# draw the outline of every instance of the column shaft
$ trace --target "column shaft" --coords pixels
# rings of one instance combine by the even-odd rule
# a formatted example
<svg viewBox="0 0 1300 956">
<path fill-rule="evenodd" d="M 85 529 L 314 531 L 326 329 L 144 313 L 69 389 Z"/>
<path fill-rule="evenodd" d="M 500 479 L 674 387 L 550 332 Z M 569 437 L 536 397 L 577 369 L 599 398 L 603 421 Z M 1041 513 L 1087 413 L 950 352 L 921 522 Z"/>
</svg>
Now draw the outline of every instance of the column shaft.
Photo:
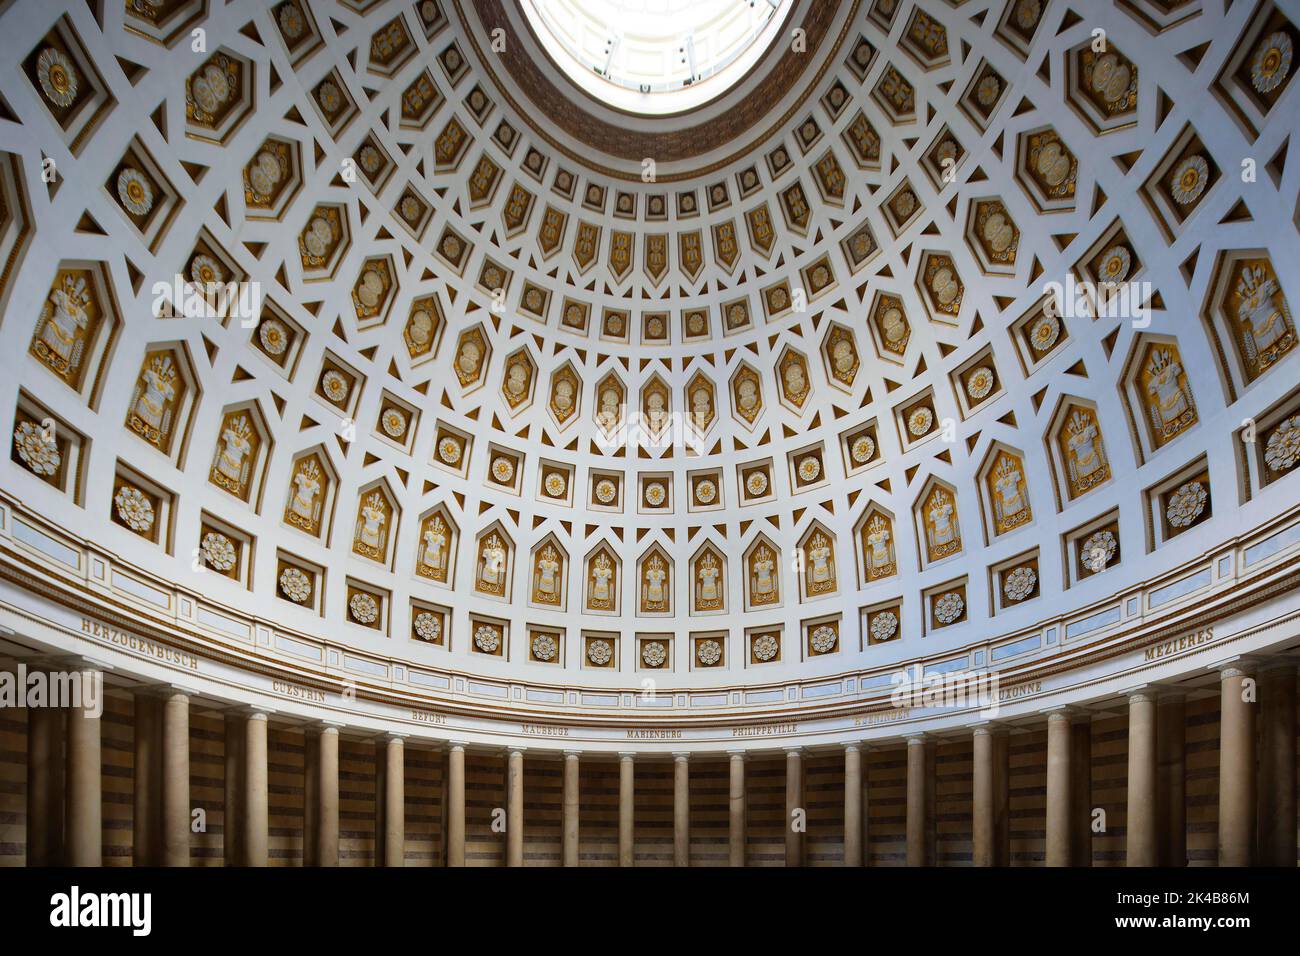
<svg viewBox="0 0 1300 956">
<path fill-rule="evenodd" d="M 1070 726 L 1068 714 L 1057 710 L 1048 715 L 1046 819 L 1046 865 L 1051 866 L 1068 866 L 1070 859 L 1070 818 L 1071 814 L 1070 771 Z"/>
<path fill-rule="evenodd" d="M 1258 825 L 1258 861 L 1261 865 L 1296 867 L 1296 837 L 1296 670 L 1294 664 L 1267 669 L 1260 675 L 1261 733 L 1259 764 Z"/>
<path fill-rule="evenodd" d="M 807 816 L 803 798 L 803 777 L 802 754 L 797 750 L 788 750 L 786 756 L 786 867 L 802 867 L 804 859 L 804 839 L 807 822 Z"/>
<path fill-rule="evenodd" d="M 463 745 L 453 744 L 450 748 L 448 758 L 448 774 L 449 778 L 448 797 L 448 867 L 465 867 L 465 749 Z"/>
<path fill-rule="evenodd" d="M 728 865 L 734 867 L 743 867 L 745 863 L 746 835 L 746 796 L 745 755 L 741 753 L 731 753 L 729 761 L 729 802 Z"/>
<path fill-rule="evenodd" d="M 690 823 L 689 802 L 689 764 L 688 755 L 677 753 L 674 757 L 674 805 L 673 864 L 678 867 L 685 867 L 690 865 L 689 847 L 690 843 L 689 827 Z"/>
<path fill-rule="evenodd" d="M 162 704 L 162 766 L 161 785 L 163 865 L 173 867 L 190 865 L 190 763 L 189 740 L 189 699 L 186 694 L 172 692 L 165 697 Z"/>
<path fill-rule="evenodd" d="M 1008 732 L 999 730 L 993 733 L 994 866 L 1010 866 L 1010 786 L 1010 740 Z"/>
<path fill-rule="evenodd" d="M 320 798 L 320 741 L 321 727 L 307 727 L 304 732 L 303 816 L 302 821 L 302 839 L 303 843 L 302 862 L 303 867 L 316 867 L 320 865 L 319 844 L 320 829 L 319 822 Z"/>
<path fill-rule="evenodd" d="M 243 811 L 243 865 L 263 868 L 268 863 L 269 822 L 267 760 L 268 719 L 265 713 L 253 712 L 248 714 L 245 722 L 244 767 L 244 792 L 241 807 Z"/>
<path fill-rule="evenodd" d="M 863 801 L 862 751 L 858 745 L 850 744 L 845 747 L 844 756 L 844 867 L 859 867 L 863 865 L 862 841 Z"/>
<path fill-rule="evenodd" d="M 990 867 L 995 864 L 994 761 L 994 735 L 986 728 L 976 728 L 973 737 L 972 865 L 979 867 Z"/>
<path fill-rule="evenodd" d="M 1220 866 L 1248 866 L 1252 863 L 1255 838 L 1255 698 L 1247 692 L 1248 675 L 1242 669 L 1231 667 L 1221 671 L 1220 753 L 1219 782 L 1218 857 Z"/>
<path fill-rule="evenodd" d="M 27 766 L 26 863 L 30 866 L 53 866 L 59 862 L 53 837 L 57 828 L 61 833 L 63 809 L 63 788 L 55 789 L 56 773 L 62 762 L 62 710 L 49 707 L 28 709 Z M 62 773 L 57 773 L 58 783 L 62 782 Z"/>
<path fill-rule="evenodd" d="M 1091 785 L 1091 716 L 1085 715 L 1074 720 L 1070 727 L 1071 750 L 1071 818 L 1070 822 L 1071 842 L 1070 856 L 1071 866 L 1092 866 L 1091 819 L 1092 794 Z"/>
<path fill-rule="evenodd" d="M 521 751 L 514 750 L 509 753 L 507 773 L 508 788 L 507 831 L 507 866 L 521 867 L 523 862 L 524 808 L 524 757 Z"/>
<path fill-rule="evenodd" d="M 1132 694 L 1129 699 L 1127 826 L 1126 862 L 1129 867 L 1148 867 L 1157 865 L 1156 742 L 1156 711 L 1154 699 L 1148 694 Z"/>
<path fill-rule="evenodd" d="M 619 835 L 618 844 L 619 864 L 622 868 L 634 866 L 635 757 L 631 754 L 621 754 L 619 760 Z"/>
<path fill-rule="evenodd" d="M 317 793 L 318 809 L 315 819 L 317 829 L 316 846 L 316 864 L 325 867 L 337 867 L 339 862 L 339 732 L 337 727 L 322 727 L 317 739 L 318 749 L 317 763 L 318 777 Z"/>
<path fill-rule="evenodd" d="M 926 778 L 927 746 L 925 738 L 916 737 L 908 740 L 907 749 L 906 822 L 906 862 L 908 866 L 925 866 L 928 862 L 926 858 L 927 826 L 926 815 L 928 782 Z"/>
<path fill-rule="evenodd" d="M 132 851 L 133 867 L 160 866 L 162 856 L 159 824 L 161 812 L 162 772 L 161 747 L 161 701 L 149 691 L 140 691 L 134 697 L 133 733 L 134 737 L 133 784 L 133 844 Z"/>
<path fill-rule="evenodd" d="M 67 863 L 72 866 L 97 867 L 102 865 L 102 815 L 101 722 L 99 716 L 92 716 L 83 706 L 75 705 L 68 709 L 67 726 L 67 800 L 66 805 Z M 102 699 L 102 679 L 97 675 L 85 678 L 98 682 Z"/>
<path fill-rule="evenodd" d="M 563 810 L 562 861 L 564 866 L 575 867 L 579 865 L 579 824 L 580 802 L 580 756 L 576 753 L 566 753 L 564 757 L 563 778 Z"/>
<path fill-rule="evenodd" d="M 1157 858 L 1160 866 L 1184 867 L 1187 863 L 1186 845 L 1185 746 L 1185 700 L 1180 694 L 1169 694 L 1161 697 L 1157 705 L 1157 803 L 1159 811 Z"/>
<path fill-rule="evenodd" d="M 402 738 L 393 736 L 387 739 L 385 765 L 384 866 L 400 867 L 405 865 L 404 772 L 404 747 Z"/>
<path fill-rule="evenodd" d="M 238 713 L 227 713 L 224 720 L 225 740 L 224 758 L 225 762 L 223 823 L 223 853 L 225 866 L 241 866 L 245 864 L 243 837 L 243 813 L 242 809 L 246 735 L 245 716 Z"/>
</svg>

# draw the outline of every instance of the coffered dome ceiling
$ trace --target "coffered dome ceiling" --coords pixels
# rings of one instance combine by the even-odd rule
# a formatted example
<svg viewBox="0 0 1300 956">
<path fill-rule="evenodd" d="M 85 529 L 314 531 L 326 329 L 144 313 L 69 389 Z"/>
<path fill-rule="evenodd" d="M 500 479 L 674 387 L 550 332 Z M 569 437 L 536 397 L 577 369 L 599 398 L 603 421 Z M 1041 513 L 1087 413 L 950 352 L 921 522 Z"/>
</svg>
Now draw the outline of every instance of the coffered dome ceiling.
<svg viewBox="0 0 1300 956">
<path fill-rule="evenodd" d="M 3 485 L 12 505 L 52 539 L 95 543 L 126 575 L 121 600 L 176 587 L 221 619 L 253 619 L 306 648 L 314 639 L 430 669 L 566 685 L 709 687 L 841 674 L 1028 632 L 1177 569 L 1294 507 L 1300 436 L 1296 349 L 1297 169 L 1290 160 L 1296 23 L 1271 3 L 1001 1 L 780 3 L 781 30 L 738 84 L 683 113 L 635 117 L 582 91 L 556 68 L 517 5 L 492 1 L 212 3 L 169 0 L 91 4 L 70 2 L 14 5 L 3 15 L 3 356 L 13 446 Z M 263 298 L 214 316 L 181 282 L 254 286 Z"/>
</svg>

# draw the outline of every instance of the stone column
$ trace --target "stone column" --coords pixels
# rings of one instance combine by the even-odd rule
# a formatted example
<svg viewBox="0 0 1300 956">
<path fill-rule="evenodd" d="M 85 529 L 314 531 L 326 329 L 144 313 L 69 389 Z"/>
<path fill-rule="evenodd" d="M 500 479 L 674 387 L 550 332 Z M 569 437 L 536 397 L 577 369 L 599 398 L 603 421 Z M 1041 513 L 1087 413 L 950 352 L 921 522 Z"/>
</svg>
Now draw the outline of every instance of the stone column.
<svg viewBox="0 0 1300 956">
<path fill-rule="evenodd" d="M 507 769 L 508 791 L 507 822 L 507 866 L 521 867 L 523 863 L 524 810 L 524 755 L 521 750 L 513 749 L 509 752 Z"/>
<path fill-rule="evenodd" d="M 373 807 L 374 811 L 372 865 L 378 867 L 385 866 L 387 838 L 386 818 L 387 806 L 387 772 L 386 768 L 387 754 L 384 740 L 376 738 L 373 743 L 374 747 L 374 785 L 375 793 Z"/>
<path fill-rule="evenodd" d="M 1241 662 L 1221 668 L 1221 690 L 1218 844 L 1219 866 L 1248 866 L 1252 864 L 1255 838 L 1255 698 L 1249 675 Z"/>
<path fill-rule="evenodd" d="M 863 865 L 863 801 L 862 748 L 857 744 L 847 744 L 844 749 L 844 816 L 843 865 L 847 867 L 859 867 Z"/>
<path fill-rule="evenodd" d="M 786 867 L 798 867 L 804 864 L 804 840 L 807 818 L 803 795 L 803 775 L 802 752 L 798 747 L 786 750 L 786 818 L 785 822 Z"/>
<path fill-rule="evenodd" d="M 908 738 L 907 745 L 906 824 L 906 864 L 913 867 L 926 865 L 927 822 L 926 817 L 928 782 L 926 778 L 927 742 L 923 734 Z"/>
<path fill-rule="evenodd" d="M 1296 665 L 1291 661 L 1262 671 L 1259 676 L 1261 734 L 1259 762 L 1258 825 L 1258 861 L 1260 865 L 1296 867 Z"/>
<path fill-rule="evenodd" d="M 580 755 L 576 752 L 566 751 L 564 755 L 563 778 L 563 820 L 562 857 L 563 865 L 569 867 L 579 867 L 580 766 Z"/>
<path fill-rule="evenodd" d="M 1126 865 L 1132 867 L 1148 867 L 1157 865 L 1156 740 L 1156 708 L 1154 691 L 1146 690 L 1129 694 L 1128 776 Z"/>
<path fill-rule="evenodd" d="M 162 723 L 161 744 L 162 764 L 161 787 L 163 865 L 173 867 L 190 866 L 190 837 L 191 831 L 189 727 L 189 698 L 185 693 L 172 689 L 165 692 L 162 702 Z"/>
<path fill-rule="evenodd" d="M 1010 866 L 1010 786 L 1010 734 L 1004 729 L 994 729 L 992 733 L 993 739 L 993 802 L 994 824 L 994 865 L 1001 867 Z"/>
<path fill-rule="evenodd" d="M 67 863 L 72 866 L 97 867 L 102 866 L 102 806 L 101 721 L 83 706 L 84 700 L 68 708 L 67 721 L 67 791 L 66 814 Z M 103 702 L 103 678 L 98 673 L 84 671 L 83 680 L 97 683 L 99 700 Z"/>
<path fill-rule="evenodd" d="M 245 724 L 243 799 L 241 803 L 243 814 L 243 830 L 244 866 L 265 867 L 268 861 L 269 821 L 267 752 L 268 715 L 265 711 L 253 710 L 247 713 Z"/>
<path fill-rule="evenodd" d="M 448 760 L 449 785 L 448 790 L 448 867 L 465 867 L 465 747 L 464 743 L 452 742 L 449 747 Z"/>
<path fill-rule="evenodd" d="M 404 743 L 401 735 L 391 734 L 386 738 L 385 753 L 385 779 L 384 846 L 383 865 L 390 867 L 400 867 L 405 865 L 404 777 Z"/>
<path fill-rule="evenodd" d="M 134 693 L 133 733 L 134 737 L 133 783 L 133 867 L 157 866 L 161 864 L 161 835 L 159 825 L 162 801 L 161 716 L 161 702 L 150 687 Z"/>
<path fill-rule="evenodd" d="M 677 752 L 674 756 L 674 804 L 673 865 L 679 867 L 686 867 L 690 865 L 689 848 L 689 754 Z"/>
<path fill-rule="evenodd" d="M 302 867 L 316 867 L 320 866 L 319 846 L 320 826 L 319 822 L 320 802 L 320 726 L 309 726 L 304 729 L 303 751 L 304 755 L 302 837 Z"/>
<path fill-rule="evenodd" d="M 225 765 L 223 823 L 223 848 L 224 866 L 242 866 L 246 863 L 243 838 L 244 819 L 243 798 L 245 772 L 246 718 L 242 712 L 226 712 L 224 722 L 225 737 L 224 757 Z"/>
<path fill-rule="evenodd" d="M 1059 867 L 1069 865 L 1070 859 L 1071 776 L 1070 755 L 1070 717 L 1064 708 L 1048 712 L 1047 766 L 1046 771 L 1046 865 Z"/>
<path fill-rule="evenodd" d="M 31 866 L 54 866 L 61 862 L 61 839 L 63 830 L 64 778 L 63 729 L 64 714 L 61 709 L 50 707 L 28 709 L 27 772 L 27 812 L 26 865 Z"/>
<path fill-rule="evenodd" d="M 995 865 L 994 760 L 994 737 L 988 725 L 976 725 L 973 731 L 973 783 L 972 806 L 972 862 L 975 867 L 990 867 Z"/>
<path fill-rule="evenodd" d="M 340 735 L 338 726 L 324 725 L 319 730 L 317 762 L 318 782 L 317 786 L 318 810 L 315 821 L 317 829 L 316 846 L 316 863 L 323 867 L 337 867 L 339 863 L 339 749 Z"/>
<path fill-rule="evenodd" d="M 635 756 L 631 753 L 619 753 L 619 829 L 618 850 L 619 866 L 624 867 L 634 867 L 634 786 Z"/>
<path fill-rule="evenodd" d="M 745 866 L 746 848 L 746 803 L 745 752 L 734 751 L 729 754 L 729 797 L 728 866 L 741 867 Z"/>
<path fill-rule="evenodd" d="M 1091 715 L 1085 712 L 1074 714 L 1070 727 L 1071 771 L 1071 818 L 1070 825 L 1071 839 L 1070 860 L 1072 866 L 1090 867 L 1092 863 L 1091 798 Z"/>
<path fill-rule="evenodd" d="M 1186 841 L 1185 750 L 1185 697 L 1180 692 L 1166 692 L 1161 695 L 1157 704 L 1157 803 L 1159 816 L 1157 854 L 1158 864 L 1162 866 L 1183 867 L 1187 865 Z"/>
</svg>

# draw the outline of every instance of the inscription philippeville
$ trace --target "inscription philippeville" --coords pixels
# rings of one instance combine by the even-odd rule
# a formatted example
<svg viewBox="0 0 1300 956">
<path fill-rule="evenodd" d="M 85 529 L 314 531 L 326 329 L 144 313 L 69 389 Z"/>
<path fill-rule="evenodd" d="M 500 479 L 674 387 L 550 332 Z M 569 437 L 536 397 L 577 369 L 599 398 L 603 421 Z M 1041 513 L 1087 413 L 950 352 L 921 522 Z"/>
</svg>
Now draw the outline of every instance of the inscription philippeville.
<svg viewBox="0 0 1300 956">
<path fill-rule="evenodd" d="M 199 668 L 198 658 L 193 655 L 134 635 L 93 620 L 83 617 L 81 621 L 81 629 L 84 634 L 120 647 L 132 653 L 196 672 Z"/>
<path fill-rule="evenodd" d="M 1212 627 L 1184 635 L 1169 641 L 1156 644 L 1146 648 L 1144 652 L 1144 661 L 1150 661 L 1157 660 L 1179 654 L 1210 642 L 1214 640 L 1214 632 Z"/>
<path fill-rule="evenodd" d="M 782 724 L 762 725 L 733 727 L 731 737 L 748 737 L 781 736 L 794 733 L 798 725 L 794 723 Z"/>
</svg>

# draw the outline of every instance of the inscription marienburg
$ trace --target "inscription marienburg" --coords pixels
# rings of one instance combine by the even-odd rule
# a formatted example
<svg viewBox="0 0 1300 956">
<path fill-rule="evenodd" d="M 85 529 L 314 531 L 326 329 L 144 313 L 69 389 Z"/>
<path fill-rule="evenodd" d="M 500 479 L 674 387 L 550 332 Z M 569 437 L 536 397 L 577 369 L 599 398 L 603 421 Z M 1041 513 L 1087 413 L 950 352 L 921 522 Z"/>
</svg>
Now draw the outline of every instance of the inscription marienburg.
<svg viewBox="0 0 1300 956">
<path fill-rule="evenodd" d="M 1175 655 L 1210 642 L 1214 640 L 1213 628 L 1206 628 L 1169 641 L 1153 645 L 1145 649 L 1144 658 L 1147 662 Z"/>
<path fill-rule="evenodd" d="M 630 729 L 626 731 L 627 739 L 650 740 L 658 740 L 681 739 L 683 733 L 679 730 Z"/>
<path fill-rule="evenodd" d="M 134 653 L 193 671 L 198 671 L 198 659 L 192 655 L 139 637 L 87 618 L 82 618 L 81 627 L 83 633 L 95 638 L 107 641 Z"/>
</svg>

